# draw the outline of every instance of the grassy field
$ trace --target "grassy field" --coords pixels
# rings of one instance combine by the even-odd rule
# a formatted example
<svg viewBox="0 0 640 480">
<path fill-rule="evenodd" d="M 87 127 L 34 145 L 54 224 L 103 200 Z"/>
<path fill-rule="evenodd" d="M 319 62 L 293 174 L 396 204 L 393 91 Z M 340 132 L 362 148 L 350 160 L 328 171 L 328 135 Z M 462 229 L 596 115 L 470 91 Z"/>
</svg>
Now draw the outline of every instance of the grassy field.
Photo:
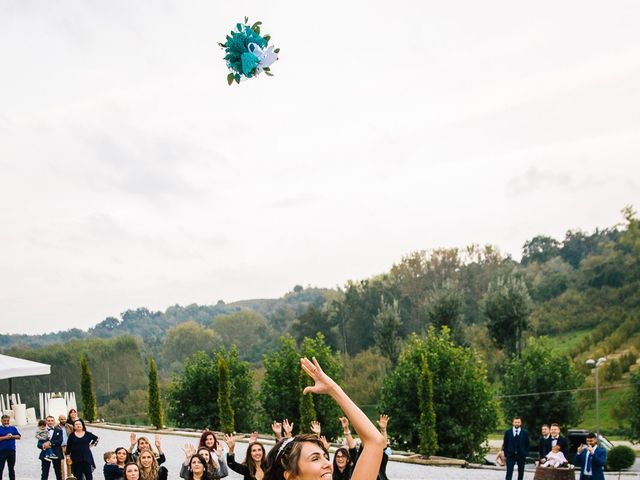
<svg viewBox="0 0 640 480">
<path fill-rule="evenodd" d="M 617 389 L 603 390 L 600 393 L 600 428 L 604 433 L 618 431 L 623 427 L 612 415 L 612 411 L 624 398 L 628 394 L 629 388 L 621 388 Z M 579 426 L 581 428 L 592 430 L 596 428 L 595 392 L 585 392 L 580 395 L 580 403 L 584 405 L 583 418 Z M 624 384 L 628 383 L 628 379 L 624 378 L 618 384 Z"/>
<path fill-rule="evenodd" d="M 590 330 L 586 330 L 571 332 L 569 332 L 556 335 L 553 338 L 552 344 L 557 351 L 561 353 L 568 354 L 569 351 L 580 342 L 583 338 L 592 333 L 592 329 L 588 329 Z"/>
</svg>

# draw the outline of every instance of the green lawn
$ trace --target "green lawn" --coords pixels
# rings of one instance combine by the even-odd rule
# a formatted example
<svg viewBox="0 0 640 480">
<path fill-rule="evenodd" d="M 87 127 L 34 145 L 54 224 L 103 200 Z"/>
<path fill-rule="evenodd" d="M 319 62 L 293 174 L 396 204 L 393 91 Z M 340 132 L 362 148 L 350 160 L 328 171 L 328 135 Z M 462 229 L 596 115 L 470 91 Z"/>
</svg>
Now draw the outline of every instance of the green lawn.
<svg viewBox="0 0 640 480">
<path fill-rule="evenodd" d="M 619 430 L 621 426 L 611 415 L 611 411 L 613 407 L 619 404 L 628 391 L 628 389 L 613 389 L 609 390 L 602 390 L 600 393 L 600 428 L 606 435 L 607 431 Z M 595 396 L 595 392 L 586 392 L 580 395 L 583 400 L 587 402 L 583 411 L 583 418 L 578 427 L 595 431 L 596 425 Z M 619 383 L 623 384 L 629 381 L 623 378 Z"/>
<path fill-rule="evenodd" d="M 583 338 L 590 334 L 594 330 L 590 329 L 588 330 L 584 330 L 564 333 L 553 336 L 552 344 L 555 349 L 561 353 L 568 353 L 570 349 L 577 345 Z"/>
</svg>

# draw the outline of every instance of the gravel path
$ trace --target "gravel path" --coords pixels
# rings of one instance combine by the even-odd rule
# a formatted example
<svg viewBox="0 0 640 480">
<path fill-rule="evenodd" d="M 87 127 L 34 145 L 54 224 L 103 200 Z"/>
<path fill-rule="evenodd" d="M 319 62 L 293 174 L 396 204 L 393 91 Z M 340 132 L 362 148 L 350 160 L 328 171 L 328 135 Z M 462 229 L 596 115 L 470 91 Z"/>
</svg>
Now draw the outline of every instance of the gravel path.
<svg viewBox="0 0 640 480">
<path fill-rule="evenodd" d="M 387 470 L 388 477 L 392 480 L 413 480 L 417 479 L 440 480 L 504 480 L 504 470 L 480 469 L 468 469 L 453 467 L 433 467 L 390 461 Z M 35 427 L 24 427 L 19 429 L 23 438 L 17 442 L 17 457 L 16 470 L 17 480 L 36 480 L 40 478 L 40 462 L 37 457 L 39 453 L 36 447 L 35 432 Z M 99 444 L 93 449 L 93 453 L 97 468 L 93 475 L 95 479 L 102 480 L 103 452 L 122 446 L 128 447 L 129 441 L 129 432 L 119 431 L 92 426 L 88 429 L 101 438 Z M 163 449 L 167 458 L 165 466 L 169 469 L 169 480 L 179 480 L 180 465 L 184 458 L 181 447 L 186 443 L 196 443 L 196 438 L 164 433 L 161 437 Z M 239 460 L 243 460 L 246 453 L 246 443 L 238 442 L 236 449 L 236 455 Z M 242 480 L 241 476 L 231 471 L 228 480 Z M 533 480 L 533 471 L 528 471 L 525 475 L 526 480 Z M 48 478 L 56 479 L 52 468 Z M 8 479 L 6 471 L 4 475 Z"/>
</svg>

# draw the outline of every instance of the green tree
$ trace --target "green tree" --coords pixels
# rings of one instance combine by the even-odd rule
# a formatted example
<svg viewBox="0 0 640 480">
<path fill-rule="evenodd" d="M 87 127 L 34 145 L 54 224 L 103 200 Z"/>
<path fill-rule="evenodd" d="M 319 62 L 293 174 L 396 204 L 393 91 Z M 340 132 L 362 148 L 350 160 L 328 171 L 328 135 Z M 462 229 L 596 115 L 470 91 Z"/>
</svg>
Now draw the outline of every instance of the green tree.
<svg viewBox="0 0 640 480">
<path fill-rule="evenodd" d="M 315 356 L 325 372 L 340 384 L 342 380 L 342 366 L 339 358 L 334 354 L 326 343 L 323 335 L 319 334 L 312 338 L 305 338 L 301 347 L 301 352 L 297 349 L 295 341 L 291 336 L 285 336 L 280 339 L 280 348 L 267 354 L 263 358 L 263 363 L 265 370 L 264 378 L 261 384 L 260 397 L 265 415 L 265 423 L 270 424 L 273 420 L 286 418 L 303 428 L 307 428 L 301 424 L 301 413 L 300 408 L 302 400 L 300 357 L 305 356 L 309 358 Z M 331 398 L 325 395 L 316 395 L 311 397 L 316 415 L 315 419 L 321 422 L 323 431 L 328 439 L 335 438 L 341 433 L 340 424 L 335 420 L 341 416 L 339 407 Z"/>
<path fill-rule="evenodd" d="M 537 236 L 526 242 L 523 247 L 522 260 L 522 264 L 525 265 L 531 262 L 536 262 L 543 263 L 558 255 L 560 251 L 560 246 L 559 242 L 551 237 L 540 235 L 542 236 Z"/>
<path fill-rule="evenodd" d="M 188 357 L 194 353 L 200 351 L 209 352 L 222 345 L 222 340 L 219 335 L 212 330 L 192 320 L 190 320 L 167 330 L 161 351 L 161 355 L 167 365 L 177 364 L 178 368 L 182 367 L 182 362 Z"/>
<path fill-rule="evenodd" d="M 401 316 L 397 300 L 393 300 L 392 304 L 385 303 L 383 298 L 381 307 L 373 322 L 375 344 L 381 353 L 390 361 L 392 366 L 396 366 L 402 345 L 400 336 L 400 332 L 402 324 Z"/>
<path fill-rule="evenodd" d="M 378 403 L 384 379 L 390 366 L 388 360 L 373 349 L 369 349 L 359 353 L 354 356 L 343 355 L 341 363 L 344 365 L 344 389 L 356 404 L 361 405 L 374 405 Z"/>
<path fill-rule="evenodd" d="M 611 359 L 606 365 L 604 369 L 604 375 L 605 381 L 610 382 L 619 381 L 623 374 L 621 365 L 619 361 L 615 359 Z"/>
<path fill-rule="evenodd" d="M 219 426 L 219 417 L 217 405 L 218 389 L 216 366 L 211 358 L 204 352 L 196 352 L 186 360 L 182 375 L 175 377 L 167 393 L 168 401 L 168 414 L 178 427 L 203 428 L 213 428 Z"/>
<path fill-rule="evenodd" d="M 630 428 L 629 438 L 634 442 L 640 442 L 640 370 L 635 370 L 630 373 L 631 387 L 631 391 L 629 395 L 629 409 L 628 407 Z"/>
<path fill-rule="evenodd" d="M 253 375 L 250 366 L 248 362 L 240 360 L 237 347 L 233 346 L 228 354 L 224 348 L 220 349 L 219 354 L 223 355 L 227 360 L 231 381 L 231 402 L 235 420 L 235 426 L 237 431 L 248 432 L 255 430 L 256 406 L 256 399 L 253 385 L 254 381 Z"/>
<path fill-rule="evenodd" d="M 532 310 L 531 300 L 525 283 L 522 278 L 511 275 L 498 278 L 495 282 L 490 285 L 483 302 L 484 313 L 488 321 L 489 332 L 497 346 L 504 349 L 510 354 L 520 355 L 524 331 L 528 328 L 530 314 Z"/>
<path fill-rule="evenodd" d="M 451 339 L 449 329 L 443 328 L 439 333 L 430 327 L 425 338 L 412 334 L 406 342 L 397 367 L 385 380 L 379 410 L 386 412 L 393 418 L 394 433 L 393 442 L 405 448 L 418 449 L 420 444 L 419 422 L 420 416 L 419 390 L 422 359 L 424 354 L 431 371 L 433 382 L 433 402 L 435 411 L 438 446 L 437 454 L 449 457 L 475 459 L 485 451 L 484 445 L 488 435 L 496 429 L 496 406 L 491 387 L 486 378 L 486 369 L 472 350 L 455 344 Z"/>
<path fill-rule="evenodd" d="M 430 325 L 432 325 L 438 330 L 443 327 L 448 327 L 451 331 L 454 339 L 458 340 L 461 338 L 460 325 L 463 317 L 464 299 L 462 292 L 458 290 L 452 282 L 448 281 L 440 288 L 433 289 L 426 295 L 426 316 Z"/>
<path fill-rule="evenodd" d="M 280 339 L 280 347 L 268 353 L 263 357 L 263 364 L 265 371 L 263 380 L 260 387 L 260 399 L 266 416 L 265 421 L 265 426 L 270 425 L 273 420 L 286 418 L 299 425 L 299 400 L 300 396 L 299 383 L 300 355 L 297 350 L 295 340 L 290 336 L 285 336 Z"/>
<path fill-rule="evenodd" d="M 82 410 L 82 414 L 85 420 L 89 422 L 95 421 L 97 414 L 96 400 L 94 391 L 92 375 L 88 364 L 87 357 L 83 354 L 80 358 L 81 380 Z"/>
<path fill-rule="evenodd" d="M 231 385 L 229 377 L 229 369 L 225 357 L 222 355 L 218 355 L 217 358 L 218 396 L 218 406 L 221 430 L 225 432 L 231 433 L 235 431 L 235 427 L 234 412 L 231 403 Z"/>
<path fill-rule="evenodd" d="M 314 404 L 314 395 L 311 393 L 300 395 L 300 405 L 299 409 L 300 413 L 300 433 L 310 433 L 310 426 L 311 422 L 316 420 L 316 414 Z M 300 368 L 299 378 L 300 382 L 299 389 L 302 392 L 306 386 L 312 385 L 313 382 L 304 371 Z"/>
<path fill-rule="evenodd" d="M 300 357 L 304 356 L 310 358 L 315 357 L 325 372 L 339 384 L 342 384 L 343 374 L 343 368 L 340 357 L 331 350 L 322 334 L 318 334 L 312 338 L 305 338 L 301 347 L 301 352 Z M 342 429 L 340 423 L 335 420 L 342 416 L 342 411 L 335 401 L 327 395 L 314 395 L 313 398 L 316 415 L 316 420 L 322 424 L 322 430 L 327 439 L 335 439 L 342 434 Z M 300 396 L 303 390 L 298 390 Z M 298 368 L 300 368 L 299 360 L 298 362 Z"/>
<path fill-rule="evenodd" d="M 154 358 L 151 356 L 149 361 L 148 386 L 148 405 L 147 412 L 150 423 L 158 429 L 163 428 L 163 414 L 160 395 L 160 390 L 158 382 L 158 372 Z"/>
<path fill-rule="evenodd" d="M 299 343 L 306 337 L 313 337 L 319 332 L 323 334 L 329 343 L 333 348 L 337 348 L 338 344 L 337 336 L 335 334 L 334 329 L 335 325 L 333 319 L 328 312 L 313 304 L 311 304 L 307 307 L 306 311 L 293 321 L 290 327 L 290 332 Z"/>
<path fill-rule="evenodd" d="M 422 353 L 421 360 L 419 391 L 418 393 L 420 405 L 420 424 L 419 428 L 420 446 L 419 450 L 421 454 L 429 457 L 437 452 L 438 448 L 436 426 L 436 416 L 433 403 L 433 385 L 432 378 L 428 363 L 426 359 L 426 355 Z"/>
<path fill-rule="evenodd" d="M 225 346 L 230 347 L 235 344 L 242 353 L 242 358 L 246 360 L 253 361 L 260 359 L 261 355 L 270 344 L 272 335 L 265 318 L 261 315 L 249 310 L 242 310 L 231 314 L 218 316 L 213 319 L 212 324 L 212 328 L 222 339 Z"/>
<path fill-rule="evenodd" d="M 512 418 L 517 415 L 521 417 L 524 425 L 530 432 L 534 432 L 544 423 L 558 423 L 562 425 L 575 425 L 580 419 L 580 413 L 574 392 L 570 391 L 581 386 L 584 377 L 577 371 L 568 357 L 553 350 L 548 340 L 543 338 L 537 341 L 531 341 L 529 345 L 522 353 L 520 358 L 514 357 L 507 363 L 503 380 L 502 405 L 506 418 Z"/>
</svg>

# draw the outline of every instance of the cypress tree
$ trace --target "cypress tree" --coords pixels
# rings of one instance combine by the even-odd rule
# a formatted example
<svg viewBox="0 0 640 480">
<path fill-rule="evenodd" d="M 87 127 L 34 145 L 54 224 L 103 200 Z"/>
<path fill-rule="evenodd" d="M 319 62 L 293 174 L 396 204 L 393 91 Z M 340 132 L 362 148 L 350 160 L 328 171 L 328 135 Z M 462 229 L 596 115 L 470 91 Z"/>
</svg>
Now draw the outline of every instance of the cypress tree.
<svg viewBox="0 0 640 480">
<path fill-rule="evenodd" d="M 95 421 L 97 416 L 96 398 L 94 393 L 92 376 L 89 367 L 86 357 L 83 353 L 80 358 L 81 378 L 82 411 L 84 419 L 89 422 Z"/>
<path fill-rule="evenodd" d="M 163 428 L 163 414 L 160 396 L 160 393 L 158 381 L 158 372 L 154 358 L 151 355 L 149 365 L 148 382 L 148 412 L 147 412 L 150 423 L 158 429 Z"/>
<path fill-rule="evenodd" d="M 420 448 L 420 453 L 428 457 L 436 453 L 438 448 L 436 428 L 436 418 L 433 400 L 433 388 L 432 375 L 425 355 L 422 353 L 421 360 L 420 377 L 418 389 L 420 414 L 419 426 Z"/>
<path fill-rule="evenodd" d="M 310 426 L 311 422 L 316 420 L 316 413 L 314 405 L 313 394 L 311 393 L 300 395 L 300 403 L 299 407 L 300 413 L 300 433 L 310 433 Z M 312 384 L 312 381 L 304 371 L 300 368 L 299 384 L 301 393 L 305 387 Z"/>
<path fill-rule="evenodd" d="M 229 368 L 223 355 L 218 355 L 217 363 L 218 375 L 218 407 L 221 429 L 223 432 L 232 433 L 235 429 L 234 413 L 231 402 L 231 387 L 229 373 Z"/>
</svg>

